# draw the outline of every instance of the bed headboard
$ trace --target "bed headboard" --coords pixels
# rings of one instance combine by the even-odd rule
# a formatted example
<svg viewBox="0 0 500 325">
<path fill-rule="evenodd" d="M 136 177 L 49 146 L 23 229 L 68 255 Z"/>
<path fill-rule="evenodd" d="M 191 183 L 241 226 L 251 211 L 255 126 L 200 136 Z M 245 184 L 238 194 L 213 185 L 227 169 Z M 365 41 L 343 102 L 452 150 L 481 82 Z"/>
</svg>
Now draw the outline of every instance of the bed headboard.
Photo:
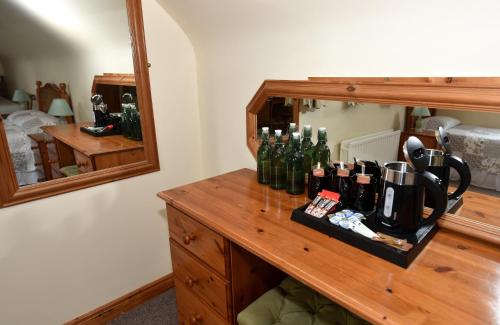
<svg viewBox="0 0 500 325">
<path fill-rule="evenodd" d="M 71 108 L 72 108 L 71 100 L 69 95 L 66 90 L 66 83 L 60 83 L 58 87 L 56 84 L 50 83 L 46 83 L 43 87 L 41 81 L 36 81 L 36 100 L 38 105 L 38 109 L 43 112 L 48 113 L 52 100 L 56 98 L 62 98 L 66 100 Z"/>
</svg>

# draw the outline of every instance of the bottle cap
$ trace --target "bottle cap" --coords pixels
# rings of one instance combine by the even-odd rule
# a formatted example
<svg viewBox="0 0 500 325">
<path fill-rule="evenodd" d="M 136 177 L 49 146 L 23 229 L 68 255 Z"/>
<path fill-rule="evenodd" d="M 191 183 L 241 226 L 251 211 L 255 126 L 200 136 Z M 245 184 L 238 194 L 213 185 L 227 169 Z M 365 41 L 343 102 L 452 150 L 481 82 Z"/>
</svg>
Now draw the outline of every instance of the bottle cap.
<svg viewBox="0 0 500 325">
<path fill-rule="evenodd" d="M 296 123 L 292 122 L 288 124 L 290 125 L 288 126 L 292 127 L 296 127 Z"/>
<path fill-rule="evenodd" d="M 282 130 L 280 129 L 276 129 L 275 132 L 275 136 L 278 137 L 282 135 Z"/>
<path fill-rule="evenodd" d="M 317 130 L 321 133 L 326 133 L 326 127 L 321 127 Z"/>
<path fill-rule="evenodd" d="M 293 132 L 292 135 L 293 139 L 296 140 L 300 140 L 300 133 L 298 132 Z"/>
<path fill-rule="evenodd" d="M 262 133 L 265 134 L 263 133 L 268 134 L 269 134 L 269 127 L 262 127 Z"/>
</svg>

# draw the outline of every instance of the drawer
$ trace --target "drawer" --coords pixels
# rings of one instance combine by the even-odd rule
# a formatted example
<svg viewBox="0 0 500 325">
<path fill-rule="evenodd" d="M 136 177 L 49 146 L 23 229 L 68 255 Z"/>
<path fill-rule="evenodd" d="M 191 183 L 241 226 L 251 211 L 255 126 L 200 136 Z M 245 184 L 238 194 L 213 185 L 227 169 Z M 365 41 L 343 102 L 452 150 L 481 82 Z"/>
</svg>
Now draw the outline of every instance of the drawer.
<svg viewBox="0 0 500 325">
<path fill-rule="evenodd" d="M 76 150 L 74 150 L 75 161 L 78 168 L 81 173 L 85 173 L 90 172 L 94 170 L 92 162 L 92 160 L 88 157 Z"/>
<path fill-rule="evenodd" d="M 217 273 L 206 267 L 191 254 L 180 246 L 174 241 L 171 240 L 171 251 L 173 268 L 175 276 L 180 281 L 184 283 L 187 290 L 197 295 L 222 316 L 229 321 L 229 290 L 228 281 L 222 278 Z"/>
<path fill-rule="evenodd" d="M 177 305 L 179 324 L 184 325 L 229 325 L 229 323 L 224 320 L 213 311 L 185 287 L 183 283 L 176 278 L 175 281 L 176 301 Z"/>
<path fill-rule="evenodd" d="M 167 206 L 168 221 L 170 237 L 175 240 L 178 244 L 192 253 L 222 275 L 225 276 L 229 273 L 226 270 L 226 261 L 225 256 L 229 254 L 229 245 L 227 240 L 220 235 L 198 222 L 189 217 L 177 209 L 171 206 Z"/>
</svg>

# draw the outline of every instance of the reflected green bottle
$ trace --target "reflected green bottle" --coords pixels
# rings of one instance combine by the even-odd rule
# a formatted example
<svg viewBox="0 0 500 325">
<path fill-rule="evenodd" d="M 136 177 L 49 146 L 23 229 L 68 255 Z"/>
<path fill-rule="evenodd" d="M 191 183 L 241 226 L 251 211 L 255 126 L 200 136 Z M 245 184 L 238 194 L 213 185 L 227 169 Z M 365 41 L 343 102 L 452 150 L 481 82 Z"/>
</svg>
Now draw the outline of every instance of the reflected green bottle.
<svg viewBox="0 0 500 325">
<path fill-rule="evenodd" d="M 275 132 L 275 144 L 272 151 L 271 156 L 271 161 L 270 184 L 271 188 L 276 189 L 282 189 L 286 188 L 286 175 L 285 152 L 285 147 L 282 141 L 282 130 L 278 129 Z"/>
<path fill-rule="evenodd" d="M 296 123 L 289 123 L 288 131 L 287 133 L 288 137 L 288 141 L 285 150 L 285 159 L 287 160 L 290 153 L 291 153 L 292 149 L 292 141 L 291 141 L 293 132 L 296 132 Z"/>
<path fill-rule="evenodd" d="M 318 130 L 318 141 L 315 147 L 314 147 L 312 163 L 312 167 L 317 167 L 319 162 L 320 167 L 325 168 L 327 167 L 330 161 L 330 150 L 327 144 L 327 132 L 325 127 L 320 127 Z"/>
<path fill-rule="evenodd" d="M 262 142 L 258 150 L 257 155 L 257 174 L 258 182 L 262 184 L 270 184 L 270 172 L 271 154 L 272 148 L 269 142 L 269 127 L 262 127 L 262 135 L 261 133 Z"/>
<path fill-rule="evenodd" d="M 306 180 L 307 180 L 308 174 L 311 171 L 312 167 L 313 154 L 314 150 L 314 145 L 312 141 L 311 142 L 312 133 L 312 129 L 311 125 L 305 125 L 303 128 L 303 139 L 301 145 L 301 150 L 304 156 L 304 167 Z"/>
<path fill-rule="evenodd" d="M 304 193 L 305 189 L 304 157 L 301 151 L 300 146 L 300 133 L 294 132 L 291 139 L 292 145 L 292 150 L 289 157 L 287 165 L 287 183 L 286 189 L 289 194 L 300 194 Z"/>
<path fill-rule="evenodd" d="M 296 123 L 289 123 L 288 132 L 287 130 L 288 141 L 285 147 L 285 164 L 287 165 L 290 154 L 292 150 L 292 141 L 291 141 L 293 132 L 296 132 Z M 288 172 L 288 168 L 286 166 L 286 173 Z"/>
</svg>

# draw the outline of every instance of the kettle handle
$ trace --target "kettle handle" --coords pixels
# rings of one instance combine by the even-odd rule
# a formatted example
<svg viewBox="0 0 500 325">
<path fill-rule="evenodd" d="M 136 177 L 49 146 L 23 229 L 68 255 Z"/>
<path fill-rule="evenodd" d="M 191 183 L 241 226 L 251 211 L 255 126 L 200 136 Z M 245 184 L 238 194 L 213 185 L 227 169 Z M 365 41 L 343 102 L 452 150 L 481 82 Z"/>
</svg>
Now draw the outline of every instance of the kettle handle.
<svg viewBox="0 0 500 325">
<path fill-rule="evenodd" d="M 452 193 L 448 195 L 448 199 L 453 199 L 457 198 L 465 192 L 469 186 L 471 182 L 471 174 L 470 169 L 468 165 L 465 161 L 458 157 L 449 155 L 446 158 L 449 166 L 457 171 L 460 177 L 460 183 L 457 189 Z"/>
<path fill-rule="evenodd" d="M 440 179 L 432 173 L 426 171 L 421 174 L 422 184 L 427 190 L 430 195 L 434 198 L 435 205 L 433 211 L 429 217 L 422 220 L 421 225 L 428 225 L 433 223 L 446 212 L 448 199 L 447 198 L 447 192 Z"/>
</svg>

